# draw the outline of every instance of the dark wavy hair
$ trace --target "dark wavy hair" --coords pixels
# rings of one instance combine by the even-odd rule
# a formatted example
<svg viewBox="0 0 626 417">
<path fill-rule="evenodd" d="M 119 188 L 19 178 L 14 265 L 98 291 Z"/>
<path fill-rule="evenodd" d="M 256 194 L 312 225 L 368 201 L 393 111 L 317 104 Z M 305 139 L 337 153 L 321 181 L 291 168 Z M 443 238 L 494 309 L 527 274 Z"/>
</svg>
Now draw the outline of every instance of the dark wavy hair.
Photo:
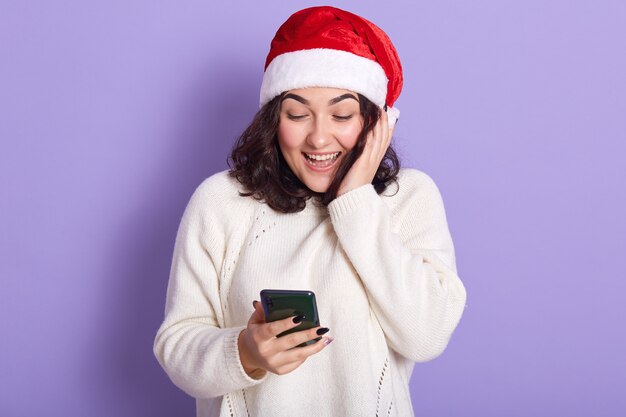
<svg viewBox="0 0 626 417">
<path fill-rule="evenodd" d="M 274 210 L 285 213 L 292 213 L 301 211 L 305 208 L 307 199 L 313 197 L 326 206 L 337 197 L 337 192 L 346 174 L 363 151 L 366 139 L 383 113 L 381 109 L 361 94 L 358 94 L 360 110 L 364 123 L 356 144 L 346 155 L 327 191 L 322 193 L 312 191 L 296 177 L 285 160 L 279 147 L 277 135 L 280 117 L 280 110 L 283 93 L 270 101 L 259 110 L 250 124 L 237 140 L 227 161 L 230 168 L 229 175 L 238 180 L 243 186 L 246 192 L 240 192 L 240 196 L 250 196 L 266 203 Z M 378 168 L 372 183 L 377 193 L 381 194 L 391 182 L 395 182 L 400 168 L 399 157 L 390 145 Z"/>
</svg>

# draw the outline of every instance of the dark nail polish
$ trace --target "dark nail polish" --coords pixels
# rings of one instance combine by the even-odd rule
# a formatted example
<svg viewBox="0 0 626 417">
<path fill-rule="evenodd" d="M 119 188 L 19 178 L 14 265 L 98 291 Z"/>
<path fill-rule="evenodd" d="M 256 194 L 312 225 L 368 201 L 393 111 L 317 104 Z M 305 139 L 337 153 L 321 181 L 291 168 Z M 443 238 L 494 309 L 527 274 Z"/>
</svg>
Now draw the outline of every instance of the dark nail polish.
<svg viewBox="0 0 626 417">
<path fill-rule="evenodd" d="M 302 322 L 305 317 L 304 315 L 298 315 L 293 318 L 293 322 L 295 323 L 299 323 Z"/>
<path fill-rule="evenodd" d="M 256 308 L 256 304 L 259 302 L 255 300 L 255 301 L 252 302 L 253 308 L 257 309 Z"/>
<path fill-rule="evenodd" d="M 388 107 L 386 103 L 383 108 L 385 112 L 388 110 Z"/>
<path fill-rule="evenodd" d="M 320 328 L 316 331 L 317 335 L 322 335 L 328 332 L 329 330 L 329 328 L 321 327 L 323 328 Z"/>
</svg>

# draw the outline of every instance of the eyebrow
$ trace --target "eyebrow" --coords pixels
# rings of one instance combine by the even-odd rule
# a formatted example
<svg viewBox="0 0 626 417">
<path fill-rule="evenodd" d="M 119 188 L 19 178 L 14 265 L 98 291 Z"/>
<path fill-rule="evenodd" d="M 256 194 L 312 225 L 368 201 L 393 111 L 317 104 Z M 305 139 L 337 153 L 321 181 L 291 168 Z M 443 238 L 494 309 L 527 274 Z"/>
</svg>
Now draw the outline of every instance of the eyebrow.
<svg viewBox="0 0 626 417">
<path fill-rule="evenodd" d="M 303 104 L 308 105 L 311 103 L 308 100 L 301 96 L 291 93 L 289 93 L 282 97 L 281 102 L 289 98 L 291 98 Z M 358 100 L 353 94 L 347 93 L 329 100 L 328 105 L 333 105 L 345 99 L 351 98 L 358 102 Z"/>
</svg>

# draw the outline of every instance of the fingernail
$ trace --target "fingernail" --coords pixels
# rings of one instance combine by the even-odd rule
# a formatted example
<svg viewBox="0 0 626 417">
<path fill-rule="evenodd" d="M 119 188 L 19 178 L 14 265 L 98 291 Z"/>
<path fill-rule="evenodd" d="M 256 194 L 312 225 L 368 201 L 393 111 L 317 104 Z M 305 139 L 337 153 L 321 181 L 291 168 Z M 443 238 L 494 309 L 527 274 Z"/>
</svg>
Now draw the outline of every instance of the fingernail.
<svg viewBox="0 0 626 417">
<path fill-rule="evenodd" d="M 385 112 L 387 112 L 388 107 L 386 103 L 384 106 L 385 107 L 383 107 Z"/>
<path fill-rule="evenodd" d="M 329 330 L 329 328 L 322 327 L 324 328 L 320 328 L 316 331 L 317 335 L 322 335 L 328 332 Z"/>
<path fill-rule="evenodd" d="M 328 345 L 334 341 L 334 339 L 329 337 L 330 338 L 325 339 L 324 342 L 325 345 Z"/>
<path fill-rule="evenodd" d="M 256 308 L 256 304 L 259 302 L 255 300 L 252 302 L 253 308 L 257 309 Z"/>
<path fill-rule="evenodd" d="M 298 315 L 294 317 L 293 320 L 294 323 L 298 323 L 302 322 L 305 317 L 304 315 Z"/>
</svg>

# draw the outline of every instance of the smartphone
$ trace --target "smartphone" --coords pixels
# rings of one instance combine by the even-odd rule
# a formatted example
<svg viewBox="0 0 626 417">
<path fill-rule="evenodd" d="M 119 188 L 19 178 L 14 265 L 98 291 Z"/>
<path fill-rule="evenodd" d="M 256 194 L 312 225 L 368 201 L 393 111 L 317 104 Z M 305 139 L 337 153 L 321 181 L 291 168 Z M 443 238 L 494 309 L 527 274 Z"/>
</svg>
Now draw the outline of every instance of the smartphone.
<svg viewBox="0 0 626 417">
<path fill-rule="evenodd" d="M 276 336 L 280 337 L 295 332 L 319 326 L 319 320 L 316 302 L 315 295 L 312 291 L 304 290 L 287 290 L 265 289 L 260 292 L 261 301 L 265 314 L 266 322 L 270 322 L 298 315 L 304 315 L 303 321 L 297 326 L 281 333 Z M 321 337 L 305 342 L 296 347 L 301 347 L 309 345 L 319 341 Z"/>
</svg>

